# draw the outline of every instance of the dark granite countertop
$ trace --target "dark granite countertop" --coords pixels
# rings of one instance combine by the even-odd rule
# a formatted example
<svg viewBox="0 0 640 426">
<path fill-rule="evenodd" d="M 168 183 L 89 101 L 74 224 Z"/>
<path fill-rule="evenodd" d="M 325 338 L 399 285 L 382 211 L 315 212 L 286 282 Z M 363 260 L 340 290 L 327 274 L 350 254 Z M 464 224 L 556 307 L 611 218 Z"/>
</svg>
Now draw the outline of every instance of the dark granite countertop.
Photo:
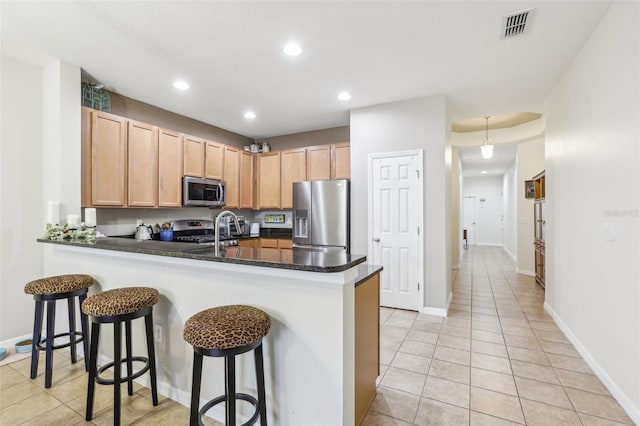
<svg viewBox="0 0 640 426">
<path fill-rule="evenodd" d="M 38 242 L 71 246 L 172 257 L 206 261 L 238 264 L 313 272 L 342 272 L 366 261 L 366 256 L 342 253 L 326 253 L 297 248 L 293 249 L 260 248 L 242 247 L 229 247 L 216 256 L 214 246 L 198 245 L 187 243 L 155 241 L 157 240 L 138 241 L 134 239 L 106 237 L 108 238 L 99 238 L 93 242 L 78 240 L 55 241 L 38 239 Z"/>
<path fill-rule="evenodd" d="M 364 282 L 374 275 L 379 273 L 383 270 L 383 266 L 374 265 L 362 263 L 357 266 L 358 276 L 355 283 L 356 287 Z"/>
</svg>

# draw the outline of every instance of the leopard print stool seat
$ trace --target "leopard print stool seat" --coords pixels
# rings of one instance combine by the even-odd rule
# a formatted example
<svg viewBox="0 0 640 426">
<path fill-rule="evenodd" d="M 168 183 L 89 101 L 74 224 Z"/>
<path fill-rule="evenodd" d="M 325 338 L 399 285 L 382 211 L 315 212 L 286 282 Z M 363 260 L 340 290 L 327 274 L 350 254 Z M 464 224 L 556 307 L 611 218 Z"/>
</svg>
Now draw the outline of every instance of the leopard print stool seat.
<svg viewBox="0 0 640 426">
<path fill-rule="evenodd" d="M 242 305 L 228 305 L 209 309 L 199 312 L 187 320 L 184 330 L 184 340 L 194 346 L 194 357 L 190 425 L 194 426 L 202 424 L 202 417 L 211 407 L 225 401 L 226 425 L 236 425 L 236 399 L 250 402 L 256 409 L 253 415 L 244 425 L 254 425 L 259 418 L 262 426 L 267 425 L 262 340 L 267 334 L 271 326 L 271 320 L 268 314 L 254 307 Z M 225 357 L 225 394 L 206 403 L 199 409 L 203 356 Z M 236 392 L 235 377 L 235 356 L 253 350 L 254 356 L 258 397 Z"/>
<path fill-rule="evenodd" d="M 88 289 L 94 282 L 93 276 L 81 274 L 70 274 L 68 275 L 62 275 L 43 278 L 32 281 L 26 284 L 24 290 L 25 294 L 38 295 L 67 293 L 82 289 Z"/>
<path fill-rule="evenodd" d="M 120 407 L 121 403 L 120 392 L 122 382 L 127 382 L 129 396 L 133 395 L 133 380 L 149 371 L 150 375 L 152 401 L 154 406 L 158 405 L 155 353 L 153 335 L 153 306 L 159 302 L 159 294 L 157 290 L 147 287 L 127 287 L 105 291 L 87 298 L 82 305 L 83 312 L 90 316 L 92 322 L 86 414 L 86 420 L 90 421 L 93 416 L 93 407 L 95 391 L 95 383 L 110 385 L 114 385 L 114 425 L 120 425 L 121 412 Z M 114 361 L 97 368 L 98 347 L 100 326 L 105 323 L 112 323 L 114 327 Z M 132 333 L 131 321 L 141 317 L 145 318 L 145 329 L 147 344 L 147 357 L 132 356 Z M 126 357 L 122 359 L 122 323 L 125 323 L 125 343 Z M 105 370 L 113 368 L 113 380 L 103 378 L 101 375 Z M 133 361 L 146 363 L 141 369 L 133 373 Z M 122 363 L 126 363 L 127 373 L 124 378 L 121 374 Z"/>
<path fill-rule="evenodd" d="M 110 290 L 92 296 L 85 300 L 82 306 L 83 311 L 87 314 L 95 317 L 121 315 L 129 314 L 138 311 L 151 307 L 158 303 L 159 299 L 159 294 L 157 290 L 147 287 L 129 287 Z"/>
<path fill-rule="evenodd" d="M 271 324 L 271 319 L 266 313 L 254 307 L 242 305 L 229 305 L 208 309 L 200 312 L 189 318 L 185 325 L 183 339 L 195 347 L 206 349 L 227 349 L 239 347 L 252 343 L 263 338 L 269 331 Z"/>
<path fill-rule="evenodd" d="M 45 388 L 51 388 L 52 382 L 53 350 L 70 347 L 71 363 L 77 363 L 77 351 L 76 347 L 79 342 L 83 342 L 85 357 L 85 369 L 88 369 L 88 361 L 86 355 L 88 351 L 88 325 L 87 316 L 81 313 L 81 332 L 76 331 L 76 321 L 74 300 L 77 296 L 79 307 L 87 297 L 88 289 L 94 282 L 93 276 L 82 274 L 69 274 L 42 278 L 27 283 L 24 288 L 25 293 L 33 296 L 35 303 L 35 314 L 32 338 L 32 349 L 30 378 L 36 378 L 40 351 L 45 351 L 46 355 L 45 362 Z M 69 332 L 55 334 L 55 314 L 56 302 L 61 299 L 67 299 L 69 322 Z M 42 345 L 42 329 L 45 303 L 47 308 L 46 339 Z M 63 336 L 69 336 L 69 343 L 54 345 L 55 339 Z"/>
</svg>

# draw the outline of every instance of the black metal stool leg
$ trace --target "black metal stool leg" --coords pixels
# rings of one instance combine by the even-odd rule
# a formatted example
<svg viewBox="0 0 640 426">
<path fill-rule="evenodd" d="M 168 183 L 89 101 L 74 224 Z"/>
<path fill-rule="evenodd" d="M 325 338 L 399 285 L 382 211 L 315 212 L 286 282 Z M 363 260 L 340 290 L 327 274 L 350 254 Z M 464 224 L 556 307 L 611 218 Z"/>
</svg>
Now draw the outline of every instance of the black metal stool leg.
<svg viewBox="0 0 640 426">
<path fill-rule="evenodd" d="M 87 315 L 83 313 L 82 308 L 82 303 L 87 297 L 86 292 L 78 297 L 78 302 L 80 313 L 81 328 L 82 332 L 83 340 L 83 348 L 84 354 L 85 370 L 89 372 L 89 340 L 88 323 L 88 319 Z"/>
<path fill-rule="evenodd" d="M 91 340 L 89 359 L 88 389 L 87 392 L 86 415 L 86 420 L 89 421 L 92 419 L 94 398 L 97 372 L 97 363 L 98 345 L 100 329 L 100 323 L 92 323 Z"/>
<path fill-rule="evenodd" d="M 260 416 L 260 422 L 261 426 L 267 426 L 266 404 L 265 387 L 264 372 L 263 355 L 262 342 L 254 351 L 254 355 L 256 374 L 257 389 L 258 395 L 258 400 Z"/>
<path fill-rule="evenodd" d="M 121 350 L 122 338 L 121 333 L 122 329 L 121 325 L 121 321 L 117 320 L 114 323 L 114 379 L 113 377 L 114 385 L 114 426 L 120 425 L 121 395 Z"/>
<path fill-rule="evenodd" d="M 46 361 L 45 374 L 45 388 L 50 388 L 52 383 L 52 375 L 53 353 L 53 347 L 55 331 L 55 316 L 56 300 L 47 300 L 47 324 L 46 347 Z"/>
<path fill-rule="evenodd" d="M 42 301 L 35 301 L 35 310 L 34 325 L 32 339 L 32 346 L 31 365 L 30 378 L 35 379 L 37 375 L 38 364 L 39 358 L 39 350 L 37 346 L 41 339 L 41 334 L 43 318 L 44 302 Z"/>
<path fill-rule="evenodd" d="M 77 361 L 77 354 L 76 343 L 74 343 L 76 339 L 75 329 L 76 327 L 75 312 L 74 301 L 74 297 L 69 297 L 67 300 L 68 309 L 69 327 L 69 337 L 71 345 L 70 347 L 71 357 L 71 361 L 74 365 Z"/>
<path fill-rule="evenodd" d="M 201 380 L 202 370 L 203 356 L 194 351 L 193 371 L 192 386 L 191 406 L 190 415 L 190 426 L 199 426 L 199 403 L 201 387 Z"/>
<path fill-rule="evenodd" d="M 226 426 L 236 426 L 236 397 L 235 374 L 235 355 L 225 357 L 225 389 L 226 399 L 225 408 Z"/>
<path fill-rule="evenodd" d="M 153 315 L 151 311 L 149 314 L 145 316 L 145 323 L 146 333 L 148 352 L 148 357 L 151 386 L 152 400 L 154 406 L 158 406 L 157 385 L 156 367 L 155 356 L 155 351 L 153 333 Z"/>
<path fill-rule="evenodd" d="M 127 376 L 130 378 L 127 381 L 128 395 L 133 395 L 133 379 L 131 378 L 133 369 L 132 352 L 131 322 L 131 320 L 127 320 L 125 323 L 125 344 L 126 348 L 127 368 Z"/>
</svg>

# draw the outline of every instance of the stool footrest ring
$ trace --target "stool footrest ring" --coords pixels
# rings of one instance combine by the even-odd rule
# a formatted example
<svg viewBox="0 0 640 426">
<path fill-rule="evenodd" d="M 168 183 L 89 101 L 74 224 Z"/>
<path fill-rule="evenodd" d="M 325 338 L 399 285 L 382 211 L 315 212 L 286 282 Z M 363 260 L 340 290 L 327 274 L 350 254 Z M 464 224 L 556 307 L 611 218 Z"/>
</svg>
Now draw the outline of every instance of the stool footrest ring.
<svg viewBox="0 0 640 426">
<path fill-rule="evenodd" d="M 255 411 L 251 418 L 246 422 L 240 426 L 249 426 L 255 424 L 259 417 L 259 407 L 257 399 L 254 396 L 243 393 L 236 393 L 236 400 L 242 400 L 246 401 L 250 403 L 255 407 Z M 204 404 L 204 405 L 199 411 L 198 421 L 199 425 L 203 425 L 202 418 L 206 412 L 214 406 L 222 402 L 226 401 L 226 395 L 222 395 Z"/>
<path fill-rule="evenodd" d="M 64 344 L 57 345 L 53 345 L 52 348 L 54 350 L 69 347 L 78 343 L 84 340 L 81 331 L 74 331 L 76 338 L 72 343 L 71 341 Z M 38 350 L 46 351 L 46 346 L 43 346 L 43 343 L 46 343 L 46 338 L 42 338 L 36 346 Z M 53 337 L 54 341 L 57 338 L 65 336 L 69 336 L 71 335 L 70 332 L 55 334 Z"/>
<path fill-rule="evenodd" d="M 136 372 L 131 374 L 131 376 L 124 376 L 120 378 L 120 383 L 124 383 L 130 380 L 136 379 L 141 376 L 145 373 L 150 369 L 150 364 L 148 358 L 139 356 L 130 357 L 130 361 L 136 361 L 145 362 L 145 364 L 140 370 Z M 98 369 L 96 373 L 96 382 L 100 384 L 107 385 L 114 385 L 114 380 L 101 377 L 101 373 L 115 365 L 115 362 L 109 362 L 103 366 Z M 128 362 L 129 358 L 121 358 L 121 364 Z"/>
</svg>

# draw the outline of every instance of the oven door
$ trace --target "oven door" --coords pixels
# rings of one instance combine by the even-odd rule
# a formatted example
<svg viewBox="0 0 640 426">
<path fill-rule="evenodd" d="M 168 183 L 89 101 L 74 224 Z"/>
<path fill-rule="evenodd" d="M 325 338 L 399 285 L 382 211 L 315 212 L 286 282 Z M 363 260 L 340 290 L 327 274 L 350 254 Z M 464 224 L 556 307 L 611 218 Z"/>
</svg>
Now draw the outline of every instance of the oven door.
<svg viewBox="0 0 640 426">
<path fill-rule="evenodd" d="M 192 177 L 185 176 L 183 179 L 183 206 L 207 206 L 211 207 L 218 206 L 226 206 L 226 200 L 225 181 Z"/>
</svg>

